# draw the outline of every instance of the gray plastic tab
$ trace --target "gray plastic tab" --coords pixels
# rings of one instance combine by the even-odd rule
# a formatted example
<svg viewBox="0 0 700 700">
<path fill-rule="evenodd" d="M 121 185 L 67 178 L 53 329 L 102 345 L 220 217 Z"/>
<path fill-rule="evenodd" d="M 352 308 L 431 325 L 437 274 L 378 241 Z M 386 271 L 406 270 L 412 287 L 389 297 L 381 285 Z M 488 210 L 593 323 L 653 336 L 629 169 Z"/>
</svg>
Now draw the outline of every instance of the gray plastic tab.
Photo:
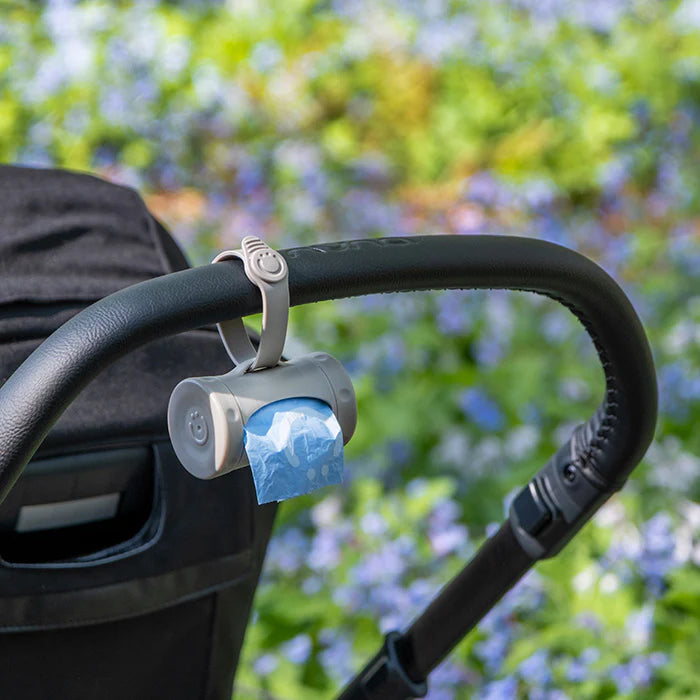
<svg viewBox="0 0 700 700">
<path fill-rule="evenodd" d="M 214 257 L 213 264 L 236 257 L 243 260 L 245 272 L 250 281 L 260 288 L 262 297 L 263 307 L 261 336 L 257 353 L 250 341 L 241 318 L 221 322 L 217 325 L 224 347 L 234 363 L 239 364 L 253 360 L 248 369 L 252 370 L 277 366 L 282 356 L 288 323 L 289 305 L 288 269 L 283 257 L 259 238 L 252 236 L 243 238 L 241 250 L 225 251 Z"/>
</svg>

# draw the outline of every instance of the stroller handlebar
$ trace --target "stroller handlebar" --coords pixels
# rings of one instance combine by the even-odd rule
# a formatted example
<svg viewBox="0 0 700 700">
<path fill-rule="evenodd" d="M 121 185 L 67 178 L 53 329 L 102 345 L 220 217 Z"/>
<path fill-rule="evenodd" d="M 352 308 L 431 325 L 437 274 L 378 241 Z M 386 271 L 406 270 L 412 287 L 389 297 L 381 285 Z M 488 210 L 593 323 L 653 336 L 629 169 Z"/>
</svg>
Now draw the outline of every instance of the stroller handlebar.
<svg viewBox="0 0 700 700">
<path fill-rule="evenodd" d="M 592 336 L 606 375 L 606 395 L 599 410 L 576 439 L 574 460 L 594 483 L 618 489 L 641 458 L 651 441 L 656 420 L 657 392 L 651 352 L 638 317 L 622 290 L 603 270 L 582 255 L 557 245 L 528 238 L 493 236 L 428 236 L 350 241 L 281 251 L 288 263 L 291 305 L 373 293 L 454 288 L 504 288 L 542 293 L 569 307 Z M 150 340 L 261 311 L 260 294 L 244 275 L 241 264 L 234 261 L 172 273 L 123 289 L 86 308 L 53 333 L 18 369 L 0 390 L 0 499 L 5 496 L 58 417 L 85 386 L 107 365 Z"/>
<path fill-rule="evenodd" d="M 657 386 L 651 353 L 642 325 L 625 294 L 606 272 L 582 255 L 558 245 L 529 238 L 479 235 L 372 239 L 311 246 L 280 251 L 288 264 L 291 305 L 383 292 L 458 288 L 511 289 L 544 294 L 565 305 L 577 316 L 593 340 L 605 373 L 606 393 L 598 410 L 546 464 L 514 501 L 506 528 L 531 561 L 555 554 L 625 480 L 643 456 L 653 437 L 657 413 Z M 0 389 L 0 503 L 5 497 L 57 419 L 82 390 L 100 371 L 123 355 L 152 340 L 261 311 L 261 297 L 256 287 L 247 279 L 239 260 L 169 274 L 123 289 L 82 310 L 45 340 Z M 434 666 L 432 657 L 414 665 L 414 676 L 421 676 Z"/>
</svg>

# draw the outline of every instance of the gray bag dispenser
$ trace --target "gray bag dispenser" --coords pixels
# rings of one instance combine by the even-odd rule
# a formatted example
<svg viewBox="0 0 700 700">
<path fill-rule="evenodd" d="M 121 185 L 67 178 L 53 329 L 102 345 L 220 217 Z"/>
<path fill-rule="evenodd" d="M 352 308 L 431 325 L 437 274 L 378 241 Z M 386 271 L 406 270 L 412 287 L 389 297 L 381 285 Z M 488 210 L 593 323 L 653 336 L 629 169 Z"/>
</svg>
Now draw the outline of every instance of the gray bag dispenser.
<svg viewBox="0 0 700 700">
<path fill-rule="evenodd" d="M 173 391 L 168 407 L 168 428 L 176 455 L 190 473 L 201 479 L 211 479 L 249 464 L 244 445 L 244 426 L 253 414 L 265 405 L 287 398 L 301 397 L 318 399 L 329 405 L 342 429 L 343 443 L 347 444 L 355 431 L 357 416 L 356 398 L 351 380 L 341 363 L 327 353 L 315 352 L 287 361 L 281 359 L 286 332 L 289 304 L 286 261 L 258 238 L 245 237 L 241 251 L 228 251 L 217 256 L 214 262 L 235 257 L 243 258 L 248 278 L 261 289 L 263 300 L 263 319 L 261 339 L 257 353 L 251 344 L 240 318 L 219 324 L 219 332 L 229 355 L 238 366 L 223 376 L 184 379 Z"/>
</svg>

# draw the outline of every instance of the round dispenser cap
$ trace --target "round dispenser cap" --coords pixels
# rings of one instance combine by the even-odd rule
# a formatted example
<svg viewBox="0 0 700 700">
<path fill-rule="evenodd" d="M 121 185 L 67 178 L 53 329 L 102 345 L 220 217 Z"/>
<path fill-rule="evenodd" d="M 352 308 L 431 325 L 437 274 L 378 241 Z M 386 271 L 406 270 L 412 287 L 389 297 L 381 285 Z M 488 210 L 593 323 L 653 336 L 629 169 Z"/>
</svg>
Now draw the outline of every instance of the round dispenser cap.
<svg viewBox="0 0 700 700">
<path fill-rule="evenodd" d="M 335 403 L 332 407 L 337 418 L 343 434 L 343 443 L 347 444 L 355 432 L 357 421 L 357 403 L 353 385 L 348 373 L 340 362 L 332 356 L 323 352 L 314 352 L 310 356 L 326 377 L 332 390 Z"/>
<path fill-rule="evenodd" d="M 236 401 L 224 384 L 214 378 L 191 378 L 178 383 L 171 396 L 168 409 L 168 428 L 175 453 L 182 464 L 193 475 L 201 479 L 211 479 L 238 467 L 244 450 L 242 420 Z"/>
</svg>

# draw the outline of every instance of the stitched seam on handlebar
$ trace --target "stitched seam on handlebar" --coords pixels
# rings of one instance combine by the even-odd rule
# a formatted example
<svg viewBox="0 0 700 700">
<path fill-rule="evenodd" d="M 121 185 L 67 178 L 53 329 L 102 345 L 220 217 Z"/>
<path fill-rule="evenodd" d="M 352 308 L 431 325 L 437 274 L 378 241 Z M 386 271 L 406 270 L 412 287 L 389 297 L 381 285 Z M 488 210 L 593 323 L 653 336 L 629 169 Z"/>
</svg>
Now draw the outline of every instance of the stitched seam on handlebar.
<svg viewBox="0 0 700 700">
<path fill-rule="evenodd" d="M 588 467 L 601 482 L 606 484 L 607 480 L 600 473 L 598 469 L 599 460 L 597 456 L 603 452 L 603 446 L 608 440 L 609 434 L 613 431 L 618 419 L 617 413 L 618 401 L 617 377 L 610 371 L 611 364 L 606 351 L 587 316 L 578 307 L 559 296 L 547 293 L 546 295 L 564 306 L 577 317 L 593 342 L 603 368 L 606 383 L 605 406 L 603 415 L 599 422 L 594 435 L 590 438 L 586 447 L 579 456 L 582 461 L 588 460 Z M 594 417 L 588 421 L 589 426 L 598 414 L 597 410 Z"/>
<path fill-rule="evenodd" d="M 524 287 L 505 287 L 488 287 L 489 290 L 501 289 L 539 294 L 547 297 L 567 308 L 580 322 L 591 339 L 598 355 L 604 374 L 606 386 L 603 415 L 597 422 L 594 435 L 589 438 L 584 448 L 574 461 L 579 461 L 585 464 L 593 480 L 598 482 L 601 487 L 619 487 L 624 481 L 611 483 L 598 469 L 599 461 L 597 456 L 603 453 L 603 446 L 609 440 L 609 436 L 618 420 L 617 411 L 619 405 L 618 400 L 617 377 L 610 371 L 611 365 L 606 351 L 587 316 L 579 307 L 560 296 L 550 292 Z M 421 290 L 416 289 L 410 291 L 437 291 L 449 288 L 467 290 L 477 288 L 465 286 L 449 287 L 427 287 Z M 602 404 L 596 411 L 594 415 L 586 424 L 589 428 L 599 415 Z M 341 299 L 353 297 L 349 295 L 334 297 L 336 301 Z M 391 293 L 410 293 L 403 290 L 398 290 Z"/>
</svg>

